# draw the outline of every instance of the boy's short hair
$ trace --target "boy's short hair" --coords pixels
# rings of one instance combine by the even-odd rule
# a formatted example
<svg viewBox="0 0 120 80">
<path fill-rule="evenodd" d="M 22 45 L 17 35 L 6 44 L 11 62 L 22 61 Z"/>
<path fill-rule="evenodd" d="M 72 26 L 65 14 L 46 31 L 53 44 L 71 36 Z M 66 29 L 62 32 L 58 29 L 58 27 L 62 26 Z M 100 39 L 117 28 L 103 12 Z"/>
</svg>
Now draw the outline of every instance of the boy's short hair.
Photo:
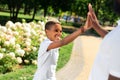
<svg viewBox="0 0 120 80">
<path fill-rule="evenodd" d="M 58 22 L 52 21 L 48 21 L 45 25 L 45 31 L 47 29 L 48 31 L 51 27 L 52 26 L 56 24 L 61 24 Z"/>
</svg>

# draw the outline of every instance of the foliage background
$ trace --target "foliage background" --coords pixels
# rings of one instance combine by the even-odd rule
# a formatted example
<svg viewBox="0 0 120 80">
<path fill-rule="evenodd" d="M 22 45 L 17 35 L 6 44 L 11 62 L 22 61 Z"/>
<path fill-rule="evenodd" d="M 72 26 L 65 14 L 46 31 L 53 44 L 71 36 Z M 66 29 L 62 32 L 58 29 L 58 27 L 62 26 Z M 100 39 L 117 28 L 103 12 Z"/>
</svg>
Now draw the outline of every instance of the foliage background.
<svg viewBox="0 0 120 80">
<path fill-rule="evenodd" d="M 88 11 L 88 7 L 87 7 L 90 2 L 92 4 L 96 14 L 98 16 L 98 20 L 99 19 L 101 24 L 104 24 L 104 22 L 109 21 L 110 21 L 110 25 L 113 25 L 116 20 L 118 19 L 118 15 L 115 15 L 115 14 L 113 10 L 114 0 L 0 0 L 0 11 L 2 11 L 10 13 L 9 16 L 9 18 L 7 20 L 9 19 L 15 22 L 18 21 L 20 21 L 20 19 L 18 18 L 20 14 L 28 15 L 31 16 L 31 19 L 27 21 L 30 21 L 34 20 L 38 13 L 39 16 L 47 17 L 45 16 L 63 16 L 63 12 L 64 13 L 65 13 L 64 15 L 78 17 L 76 16 L 80 16 L 86 18 L 86 15 Z M 2 20 L 3 20 L 2 17 L 4 16 L 0 17 L 1 19 Z"/>
</svg>

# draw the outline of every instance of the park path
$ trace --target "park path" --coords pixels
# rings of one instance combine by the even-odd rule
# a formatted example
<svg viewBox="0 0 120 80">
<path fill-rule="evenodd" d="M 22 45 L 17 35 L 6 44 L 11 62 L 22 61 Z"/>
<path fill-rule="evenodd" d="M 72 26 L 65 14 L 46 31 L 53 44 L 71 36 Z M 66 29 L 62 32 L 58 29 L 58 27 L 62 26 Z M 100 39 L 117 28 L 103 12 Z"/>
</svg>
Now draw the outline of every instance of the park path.
<svg viewBox="0 0 120 80">
<path fill-rule="evenodd" d="M 57 72 L 56 74 L 57 80 L 87 80 L 88 78 L 89 73 L 93 63 L 95 57 L 98 50 L 98 48 L 102 39 L 97 37 L 89 36 L 79 36 L 78 38 L 74 40 L 74 44 L 73 46 L 72 53 L 71 57 L 69 61 L 63 68 L 58 71 Z"/>
</svg>

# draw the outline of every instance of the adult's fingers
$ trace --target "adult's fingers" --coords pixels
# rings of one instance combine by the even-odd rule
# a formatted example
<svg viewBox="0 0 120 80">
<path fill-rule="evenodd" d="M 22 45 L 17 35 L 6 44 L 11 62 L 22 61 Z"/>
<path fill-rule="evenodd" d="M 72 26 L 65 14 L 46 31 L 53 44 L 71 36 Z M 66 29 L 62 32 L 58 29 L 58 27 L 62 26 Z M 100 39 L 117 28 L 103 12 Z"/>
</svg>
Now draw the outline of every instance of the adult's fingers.
<svg viewBox="0 0 120 80">
<path fill-rule="evenodd" d="M 100 24 L 98 22 L 96 19 L 95 20 L 91 14 L 90 13 L 89 18 L 92 24 L 92 27 L 94 27 Z"/>
<path fill-rule="evenodd" d="M 94 19 L 98 19 L 97 18 L 95 14 L 91 4 L 89 2 L 89 6 L 87 7 L 89 7 L 89 11 L 93 17 Z"/>
<path fill-rule="evenodd" d="M 91 12 L 93 12 L 92 6 L 89 2 L 88 9 L 89 7 L 89 12 L 93 13 Z"/>
<path fill-rule="evenodd" d="M 93 22 L 95 21 L 91 13 L 88 14 L 90 20 Z"/>
</svg>

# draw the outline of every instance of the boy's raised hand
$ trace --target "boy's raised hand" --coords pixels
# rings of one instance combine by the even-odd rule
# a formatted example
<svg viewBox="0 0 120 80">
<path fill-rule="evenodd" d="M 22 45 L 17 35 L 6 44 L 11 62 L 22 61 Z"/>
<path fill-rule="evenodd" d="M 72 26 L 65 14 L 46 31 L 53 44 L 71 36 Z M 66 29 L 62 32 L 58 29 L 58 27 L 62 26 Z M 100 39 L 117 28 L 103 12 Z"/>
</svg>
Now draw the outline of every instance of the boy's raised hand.
<svg viewBox="0 0 120 80">
<path fill-rule="evenodd" d="M 90 19 L 90 13 L 88 11 L 86 22 L 84 28 L 86 30 L 90 29 L 91 27 L 92 29 L 92 23 Z"/>
</svg>

